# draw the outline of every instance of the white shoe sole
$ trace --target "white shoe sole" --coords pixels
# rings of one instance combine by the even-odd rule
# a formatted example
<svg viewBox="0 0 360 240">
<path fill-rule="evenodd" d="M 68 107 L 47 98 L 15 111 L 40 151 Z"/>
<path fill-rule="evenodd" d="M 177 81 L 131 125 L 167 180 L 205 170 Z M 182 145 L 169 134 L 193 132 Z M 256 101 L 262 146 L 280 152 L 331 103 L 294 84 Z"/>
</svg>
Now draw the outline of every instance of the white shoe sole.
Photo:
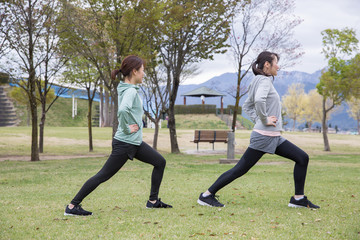
<svg viewBox="0 0 360 240">
<path fill-rule="evenodd" d="M 197 202 L 199 205 L 211 207 L 216 207 L 214 206 L 213 206 L 207 203 L 202 201 L 199 199 L 198 198 Z M 225 207 L 225 206 L 226 205 L 222 206 Z"/>
<path fill-rule="evenodd" d="M 290 203 L 289 202 L 288 207 L 297 208 L 308 208 L 304 206 L 303 206 Z"/>
</svg>

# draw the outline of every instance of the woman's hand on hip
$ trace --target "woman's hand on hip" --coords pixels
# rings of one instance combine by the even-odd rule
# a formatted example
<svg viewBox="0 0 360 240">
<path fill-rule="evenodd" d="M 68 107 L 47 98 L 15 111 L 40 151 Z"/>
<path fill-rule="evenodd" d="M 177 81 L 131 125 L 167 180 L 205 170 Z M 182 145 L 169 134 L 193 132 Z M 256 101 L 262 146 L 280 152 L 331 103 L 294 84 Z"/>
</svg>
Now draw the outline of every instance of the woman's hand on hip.
<svg viewBox="0 0 360 240">
<path fill-rule="evenodd" d="M 138 131 L 139 130 L 139 126 L 136 124 L 131 124 L 133 125 L 129 125 L 130 131 L 132 133 L 134 133 Z"/>
<path fill-rule="evenodd" d="M 265 125 L 269 126 L 272 126 L 276 127 L 276 124 L 278 120 L 276 116 L 271 116 L 267 117 L 267 124 Z"/>
</svg>

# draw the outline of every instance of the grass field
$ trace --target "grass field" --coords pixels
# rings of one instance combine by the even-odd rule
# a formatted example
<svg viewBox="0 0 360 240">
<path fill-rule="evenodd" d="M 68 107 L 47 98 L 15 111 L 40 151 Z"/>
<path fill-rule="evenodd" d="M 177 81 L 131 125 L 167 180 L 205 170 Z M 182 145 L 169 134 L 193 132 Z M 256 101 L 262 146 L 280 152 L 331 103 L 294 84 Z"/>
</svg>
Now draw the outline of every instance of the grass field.
<svg viewBox="0 0 360 240">
<path fill-rule="evenodd" d="M 224 156 L 211 154 L 211 145 L 205 143 L 200 146 L 208 155 L 169 154 L 168 133 L 166 128 L 160 131 L 160 151 L 168 161 L 160 193 L 162 200 L 173 205 L 174 209 L 161 209 L 153 210 L 145 209 L 145 204 L 149 194 L 151 167 L 136 160 L 130 161 L 111 179 L 100 186 L 83 201 L 84 208 L 95 213 L 90 217 L 68 217 L 63 215 L 64 207 L 74 196 L 85 181 L 99 170 L 107 159 L 92 157 L 77 159 L 50 160 L 37 162 L 19 161 L 0 161 L 0 239 L 360 239 L 360 141 L 358 136 L 329 135 L 332 152 L 326 153 L 322 151 L 322 139 L 320 134 L 284 133 L 285 137 L 301 147 L 310 154 L 310 160 L 305 191 L 310 200 L 322 207 L 318 210 L 288 208 L 287 204 L 293 192 L 292 163 L 273 155 L 267 155 L 246 175 L 230 184 L 219 192 L 221 202 L 225 203 L 227 207 L 221 209 L 198 206 L 196 201 L 200 192 L 206 190 L 217 177 L 233 165 L 218 165 L 219 158 Z M 52 127 L 46 129 L 45 153 L 39 158 L 49 155 L 87 155 L 87 135 L 86 128 L 60 128 Z M 0 128 L 0 157 L 29 154 L 30 128 L 20 127 L 18 128 Z M 94 153 L 109 154 L 111 141 L 111 129 L 94 128 Z M 190 142 L 194 130 L 178 130 L 179 147 L 185 152 L 196 149 L 195 144 Z M 245 149 L 251 131 L 238 131 L 236 135 L 237 149 Z M 147 128 L 144 133 L 144 140 L 151 143 L 153 130 Z M 225 149 L 226 145 L 217 143 L 214 149 Z"/>
</svg>

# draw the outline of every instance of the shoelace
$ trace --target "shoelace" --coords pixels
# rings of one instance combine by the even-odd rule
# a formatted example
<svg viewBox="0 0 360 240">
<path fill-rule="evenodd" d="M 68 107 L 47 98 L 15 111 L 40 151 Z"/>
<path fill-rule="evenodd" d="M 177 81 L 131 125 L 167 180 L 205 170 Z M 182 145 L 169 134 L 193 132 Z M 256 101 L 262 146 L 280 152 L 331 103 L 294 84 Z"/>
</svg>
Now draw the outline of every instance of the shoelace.
<svg viewBox="0 0 360 240">
<path fill-rule="evenodd" d="M 167 206 L 166 204 L 161 201 L 161 198 L 160 198 L 156 201 L 158 201 L 160 206 L 162 207 Z"/>
<path fill-rule="evenodd" d="M 74 206 L 74 209 L 81 210 L 82 209 L 81 204 Z"/>
<path fill-rule="evenodd" d="M 219 200 L 220 196 L 218 195 L 213 195 L 214 199 Z"/>
<path fill-rule="evenodd" d="M 219 201 L 220 196 L 218 195 L 213 195 L 213 198 L 217 203 L 221 203 Z"/>
</svg>

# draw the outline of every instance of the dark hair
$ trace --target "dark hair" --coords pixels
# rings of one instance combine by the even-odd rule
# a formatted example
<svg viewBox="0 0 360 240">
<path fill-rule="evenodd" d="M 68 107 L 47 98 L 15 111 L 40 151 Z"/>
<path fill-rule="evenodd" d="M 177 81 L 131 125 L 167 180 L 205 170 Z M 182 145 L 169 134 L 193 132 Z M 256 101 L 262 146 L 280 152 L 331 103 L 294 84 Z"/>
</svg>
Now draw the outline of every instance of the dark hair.
<svg viewBox="0 0 360 240">
<path fill-rule="evenodd" d="M 124 77 L 129 76 L 131 77 L 131 72 L 132 74 L 133 69 L 139 70 L 144 63 L 144 60 L 137 56 L 133 55 L 129 55 L 123 59 L 120 69 L 116 69 L 111 72 L 111 77 L 114 81 L 115 79 L 117 74 L 118 74 L 121 72 Z"/>
<path fill-rule="evenodd" d="M 278 60 L 279 62 L 280 56 L 279 58 L 278 54 L 266 51 L 264 51 L 258 55 L 257 59 L 252 65 L 252 69 L 254 74 L 257 75 L 261 75 L 270 76 L 263 72 L 264 64 L 267 62 L 269 62 L 272 67 L 272 62 L 275 58 L 275 56 Z"/>
</svg>

